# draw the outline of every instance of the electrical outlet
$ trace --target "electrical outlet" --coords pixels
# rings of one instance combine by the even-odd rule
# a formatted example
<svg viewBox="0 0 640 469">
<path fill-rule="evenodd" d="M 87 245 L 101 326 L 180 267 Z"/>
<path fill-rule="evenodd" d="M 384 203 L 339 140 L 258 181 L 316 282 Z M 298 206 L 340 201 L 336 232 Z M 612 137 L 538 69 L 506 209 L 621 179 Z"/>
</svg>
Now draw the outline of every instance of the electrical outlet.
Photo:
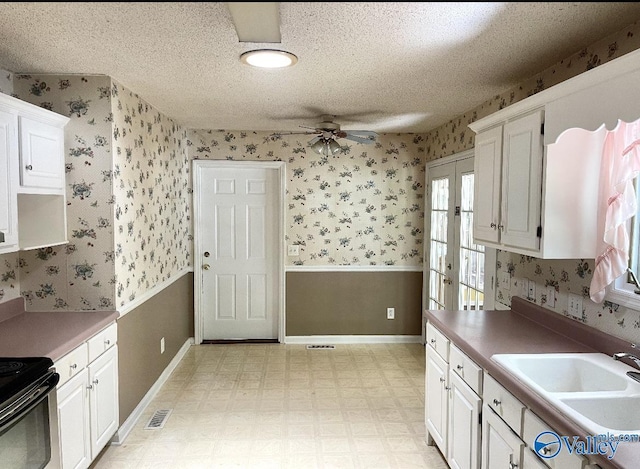
<svg viewBox="0 0 640 469">
<path fill-rule="evenodd" d="M 583 317 L 582 316 L 582 296 L 570 293 L 568 296 L 568 311 L 569 315 L 579 318 Z"/>
<path fill-rule="evenodd" d="M 499 286 L 501 289 L 509 291 L 511 287 L 511 281 L 509 272 L 502 271 L 498 271 L 498 278 Z"/>
<path fill-rule="evenodd" d="M 391 308 L 387 308 L 387 319 L 394 319 L 395 317 L 395 309 L 390 307 Z"/>
<path fill-rule="evenodd" d="M 160 341 L 160 352 L 162 355 L 165 351 L 165 339 L 163 336 Z"/>
<path fill-rule="evenodd" d="M 300 255 L 299 250 L 299 245 L 288 245 L 288 256 L 298 256 Z"/>
<path fill-rule="evenodd" d="M 536 286 L 535 281 L 529 279 L 528 284 L 528 293 L 527 298 L 530 300 L 534 300 L 535 302 L 536 296 Z"/>
<path fill-rule="evenodd" d="M 521 284 L 520 283 L 521 291 L 521 296 L 524 298 L 528 298 L 529 292 L 529 280 L 526 278 L 524 278 L 520 280 Z"/>
<path fill-rule="evenodd" d="M 548 286 L 547 289 L 547 306 L 551 308 L 555 308 L 556 298 L 556 290 L 554 286 Z"/>
</svg>

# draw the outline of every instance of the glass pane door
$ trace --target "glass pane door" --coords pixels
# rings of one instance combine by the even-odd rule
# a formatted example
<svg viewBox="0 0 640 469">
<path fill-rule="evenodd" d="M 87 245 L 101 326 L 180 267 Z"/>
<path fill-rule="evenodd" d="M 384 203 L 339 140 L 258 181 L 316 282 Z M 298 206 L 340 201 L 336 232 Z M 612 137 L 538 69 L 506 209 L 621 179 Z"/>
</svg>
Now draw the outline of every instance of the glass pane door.
<svg viewBox="0 0 640 469">
<path fill-rule="evenodd" d="M 428 169 L 428 234 L 428 293 L 426 305 L 428 309 L 476 310 L 484 308 L 484 277 L 485 253 L 484 246 L 473 243 L 473 207 L 474 187 L 473 158 L 467 158 Z"/>
</svg>

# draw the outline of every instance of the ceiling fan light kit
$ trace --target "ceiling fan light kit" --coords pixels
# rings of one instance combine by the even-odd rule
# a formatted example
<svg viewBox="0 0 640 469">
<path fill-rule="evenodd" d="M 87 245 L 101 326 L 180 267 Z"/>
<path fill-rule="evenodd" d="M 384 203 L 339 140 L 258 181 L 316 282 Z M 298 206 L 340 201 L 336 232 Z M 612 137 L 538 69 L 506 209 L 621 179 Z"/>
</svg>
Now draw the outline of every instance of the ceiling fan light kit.
<svg viewBox="0 0 640 469">
<path fill-rule="evenodd" d="M 241 62 L 255 67 L 264 68 L 282 68 L 292 66 L 296 64 L 298 60 L 294 54 L 285 51 L 273 49 L 261 49 L 244 52 L 240 57 Z"/>
<path fill-rule="evenodd" d="M 327 156 L 333 156 L 341 151 L 341 146 L 333 139 L 329 138 L 327 139 L 323 138 L 318 140 L 310 146 L 312 150 L 320 155 Z"/>
</svg>

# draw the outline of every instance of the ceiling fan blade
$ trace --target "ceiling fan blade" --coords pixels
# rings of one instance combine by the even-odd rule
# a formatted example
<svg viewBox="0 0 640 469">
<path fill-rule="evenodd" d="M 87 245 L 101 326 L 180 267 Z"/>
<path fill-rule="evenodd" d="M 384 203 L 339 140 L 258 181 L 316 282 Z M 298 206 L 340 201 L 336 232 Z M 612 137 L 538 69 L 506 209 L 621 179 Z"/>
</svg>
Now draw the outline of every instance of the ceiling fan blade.
<svg viewBox="0 0 640 469">
<path fill-rule="evenodd" d="M 321 139 L 321 136 L 316 136 L 308 142 L 309 147 L 310 146 L 314 144 Z"/>
<path fill-rule="evenodd" d="M 305 131 L 295 132 L 286 131 L 283 131 L 279 132 L 275 132 L 271 135 L 312 135 L 318 133 L 316 132 L 309 132 Z"/>
<path fill-rule="evenodd" d="M 349 134 L 347 134 L 344 138 L 348 140 L 355 141 L 355 142 L 367 144 L 374 143 L 375 139 L 371 137 L 362 137 Z"/>
<path fill-rule="evenodd" d="M 370 136 L 375 137 L 378 135 L 375 131 L 361 130 L 342 130 L 348 134 L 353 135 L 358 134 L 356 135 L 363 136 Z"/>
<path fill-rule="evenodd" d="M 227 5 L 232 17 L 233 22 L 239 41 L 240 42 L 263 43 L 281 43 L 280 25 L 279 2 L 228 2 Z"/>
</svg>

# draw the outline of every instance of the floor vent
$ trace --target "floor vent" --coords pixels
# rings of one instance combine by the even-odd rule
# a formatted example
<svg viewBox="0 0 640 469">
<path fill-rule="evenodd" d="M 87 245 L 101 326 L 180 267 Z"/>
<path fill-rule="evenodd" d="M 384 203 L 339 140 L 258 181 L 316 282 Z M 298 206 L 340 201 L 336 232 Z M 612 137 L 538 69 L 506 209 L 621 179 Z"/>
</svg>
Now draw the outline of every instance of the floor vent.
<svg viewBox="0 0 640 469">
<path fill-rule="evenodd" d="M 166 421 L 171 412 L 171 409 L 164 409 L 160 410 L 157 410 L 143 429 L 159 429 L 163 428 Z"/>
<path fill-rule="evenodd" d="M 309 349 L 334 349 L 336 348 L 335 345 L 307 345 L 306 348 Z"/>
</svg>

